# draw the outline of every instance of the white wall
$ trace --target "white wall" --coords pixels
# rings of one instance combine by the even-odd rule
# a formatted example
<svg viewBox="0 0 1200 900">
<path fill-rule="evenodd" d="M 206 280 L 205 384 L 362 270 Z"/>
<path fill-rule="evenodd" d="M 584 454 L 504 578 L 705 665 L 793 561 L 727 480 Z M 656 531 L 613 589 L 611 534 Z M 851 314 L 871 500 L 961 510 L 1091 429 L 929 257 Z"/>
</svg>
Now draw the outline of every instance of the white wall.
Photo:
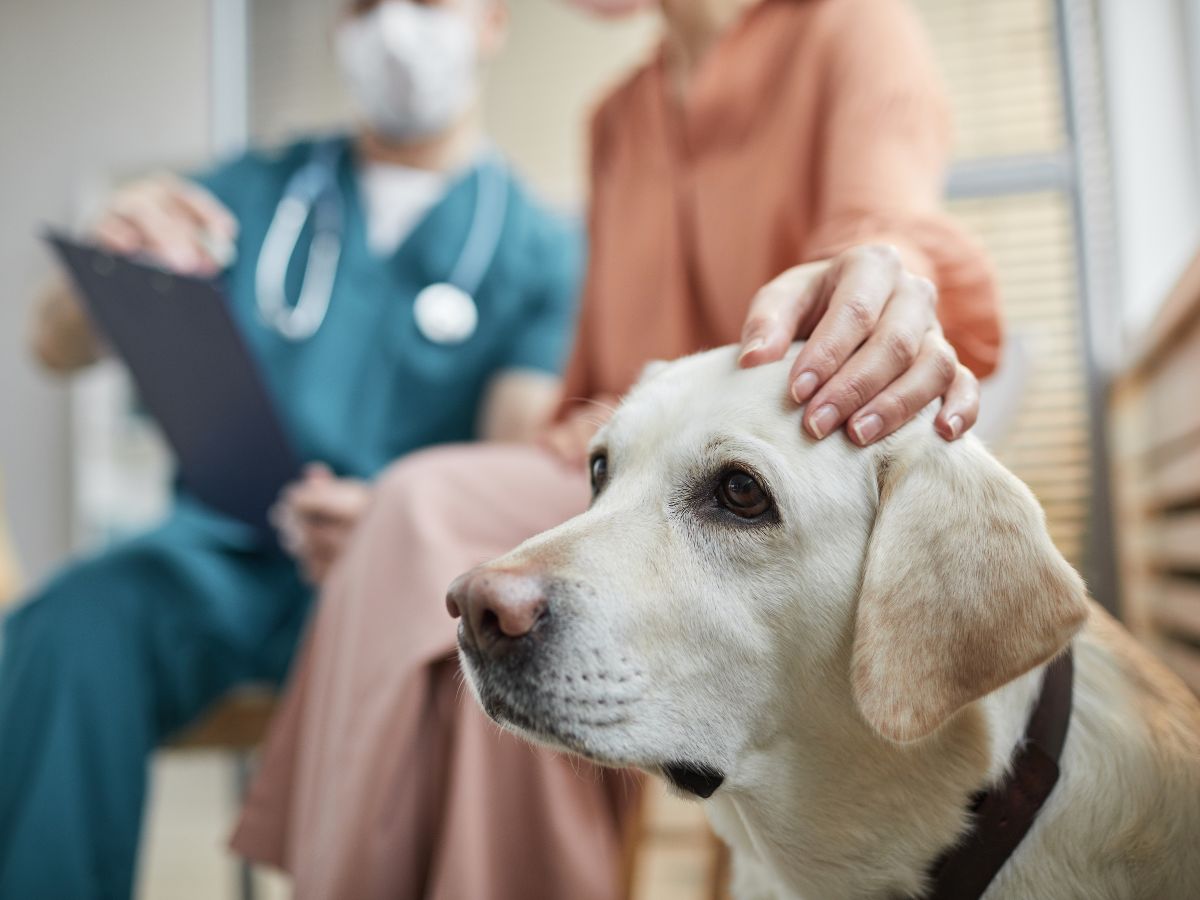
<svg viewBox="0 0 1200 900">
<path fill-rule="evenodd" d="M 67 549 L 69 534 L 69 461 L 67 401 L 65 388 L 37 372 L 25 349 L 28 314 L 34 293 L 50 272 L 50 260 L 35 237 L 43 223 L 70 224 L 82 185 L 108 171 L 129 171 L 199 157 L 205 150 L 208 131 L 208 20 L 206 4 L 197 0 L 108 0 L 97 4 L 76 0 L 2 0 L 0 10 L 0 246 L 3 295 L 0 299 L 0 464 L 17 547 L 27 574 L 37 578 Z"/>
<path fill-rule="evenodd" d="M 1123 317 L 1127 332 L 1135 334 L 1146 325 L 1188 261 L 1200 247 L 1200 176 L 1196 152 L 1192 100 L 1190 95 L 1184 5 L 1195 0 L 1100 0 L 1114 177 Z"/>
</svg>

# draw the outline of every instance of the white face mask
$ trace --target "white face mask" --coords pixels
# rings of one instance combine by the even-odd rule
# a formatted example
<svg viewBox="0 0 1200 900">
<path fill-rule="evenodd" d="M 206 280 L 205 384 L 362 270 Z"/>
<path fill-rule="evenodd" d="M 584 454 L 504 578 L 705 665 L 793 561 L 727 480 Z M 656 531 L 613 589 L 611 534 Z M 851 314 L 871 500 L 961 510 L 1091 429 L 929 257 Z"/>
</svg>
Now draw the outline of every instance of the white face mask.
<svg viewBox="0 0 1200 900">
<path fill-rule="evenodd" d="M 369 126 L 386 137 L 404 141 L 428 137 L 448 127 L 466 111 L 476 96 L 477 37 L 471 21 L 461 11 L 440 7 L 427 7 L 405 0 L 386 0 L 366 13 L 347 20 L 339 26 L 336 36 L 336 52 L 351 95 Z"/>
</svg>

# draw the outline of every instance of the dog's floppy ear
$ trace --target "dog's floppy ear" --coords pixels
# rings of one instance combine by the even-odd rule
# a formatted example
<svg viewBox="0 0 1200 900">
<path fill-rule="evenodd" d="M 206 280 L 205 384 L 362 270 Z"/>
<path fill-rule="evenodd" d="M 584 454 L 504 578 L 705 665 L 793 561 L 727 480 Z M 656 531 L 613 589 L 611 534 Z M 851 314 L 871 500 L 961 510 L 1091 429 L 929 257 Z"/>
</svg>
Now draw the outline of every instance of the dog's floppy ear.
<svg viewBox="0 0 1200 900">
<path fill-rule="evenodd" d="M 855 627 L 851 679 L 861 714 L 880 735 L 900 743 L 930 735 L 957 710 L 1055 656 L 1081 626 L 1088 612 L 1083 582 L 1050 541 L 1041 508 L 1027 487 L 992 458 L 973 437 L 947 444 L 921 421 L 898 435 L 894 446 L 881 450 L 878 472 L 881 499 L 869 544 Z"/>
</svg>

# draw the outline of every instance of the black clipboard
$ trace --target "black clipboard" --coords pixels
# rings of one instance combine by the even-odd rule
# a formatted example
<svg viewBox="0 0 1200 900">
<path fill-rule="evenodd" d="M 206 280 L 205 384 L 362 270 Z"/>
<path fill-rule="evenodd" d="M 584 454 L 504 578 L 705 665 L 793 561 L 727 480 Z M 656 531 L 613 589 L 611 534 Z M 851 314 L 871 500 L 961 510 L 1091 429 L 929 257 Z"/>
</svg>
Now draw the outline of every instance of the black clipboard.
<svg viewBox="0 0 1200 900">
<path fill-rule="evenodd" d="M 224 288 L 216 281 L 176 274 L 50 233 L 46 235 L 85 302 L 87 312 L 128 366 L 144 405 L 158 422 L 176 456 L 183 488 L 213 509 L 265 532 L 270 531 L 267 514 L 283 487 L 299 475 L 301 468 L 258 366 L 232 318 Z"/>
</svg>

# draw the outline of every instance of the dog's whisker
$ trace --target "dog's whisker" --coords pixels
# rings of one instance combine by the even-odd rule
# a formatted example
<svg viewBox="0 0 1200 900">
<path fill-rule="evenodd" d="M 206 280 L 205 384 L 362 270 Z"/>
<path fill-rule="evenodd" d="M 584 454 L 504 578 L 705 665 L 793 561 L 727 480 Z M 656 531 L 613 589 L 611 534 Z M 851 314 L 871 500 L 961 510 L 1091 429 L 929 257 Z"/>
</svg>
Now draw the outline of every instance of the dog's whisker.
<svg viewBox="0 0 1200 900">
<path fill-rule="evenodd" d="M 611 414 L 615 414 L 617 408 L 611 404 L 609 404 L 593 398 L 587 398 L 586 403 L 590 405 L 597 406 Z"/>
</svg>

